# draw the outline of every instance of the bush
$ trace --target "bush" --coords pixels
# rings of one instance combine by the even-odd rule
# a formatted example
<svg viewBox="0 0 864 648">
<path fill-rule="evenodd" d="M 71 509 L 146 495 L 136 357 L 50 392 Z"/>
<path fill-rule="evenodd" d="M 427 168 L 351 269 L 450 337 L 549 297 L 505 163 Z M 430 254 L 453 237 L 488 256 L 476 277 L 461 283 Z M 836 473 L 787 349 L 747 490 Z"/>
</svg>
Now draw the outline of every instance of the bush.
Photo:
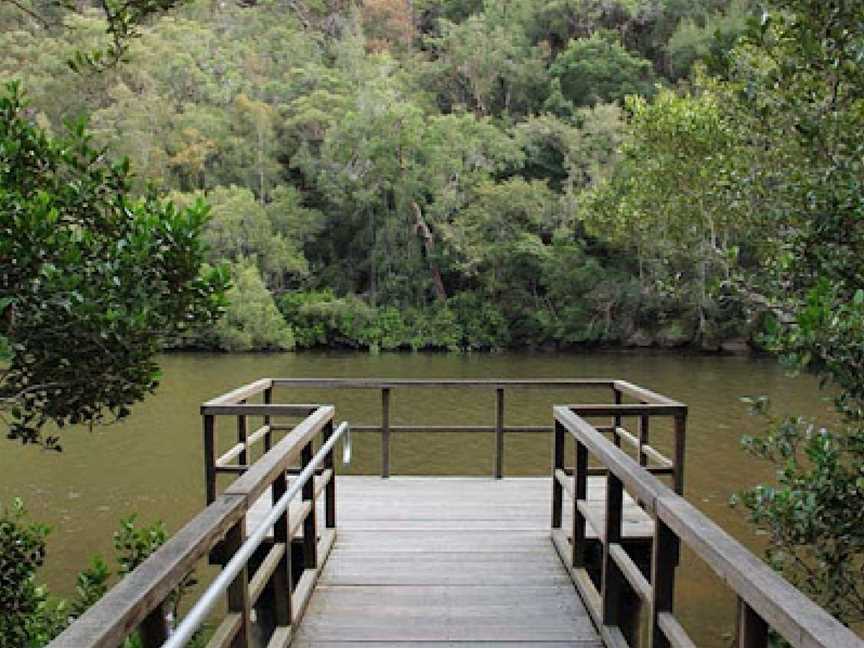
<svg viewBox="0 0 864 648">
<path fill-rule="evenodd" d="M 79 573 L 76 582 L 76 596 L 71 600 L 53 599 L 46 588 L 36 584 L 36 574 L 46 558 L 46 539 L 51 530 L 47 526 L 26 520 L 27 513 L 21 500 L 17 498 L 9 508 L 0 505 L 0 648 L 38 648 L 46 645 L 106 593 L 112 573 L 107 563 L 100 556 L 94 556 L 89 567 Z M 119 530 L 114 535 L 115 558 L 118 566 L 117 573 L 121 577 L 131 572 L 162 545 L 168 537 L 162 522 L 142 527 L 136 526 L 136 516 L 132 515 L 121 521 Z M 168 600 L 174 619 L 178 619 L 178 609 L 183 595 L 198 582 L 191 570 L 169 596 Z M 134 634 L 123 643 L 122 648 L 138 648 L 140 639 Z M 192 645 L 197 645 L 203 637 L 196 635 Z"/>
<path fill-rule="evenodd" d="M 36 584 L 35 576 L 38 569 L 43 565 L 46 553 L 46 539 L 49 533 L 48 526 L 25 521 L 26 513 L 22 502 L 17 498 L 9 509 L 0 505 L 0 648 L 27 648 L 45 645 L 65 627 L 65 606 L 61 603 L 52 603 L 45 588 Z"/>
<path fill-rule="evenodd" d="M 254 263 L 244 261 L 233 265 L 231 271 L 233 286 L 226 294 L 228 305 L 224 318 L 218 322 L 214 329 L 214 336 L 210 336 L 206 343 L 217 348 L 229 351 L 287 350 L 294 349 L 295 341 L 293 331 L 279 312 Z"/>
</svg>

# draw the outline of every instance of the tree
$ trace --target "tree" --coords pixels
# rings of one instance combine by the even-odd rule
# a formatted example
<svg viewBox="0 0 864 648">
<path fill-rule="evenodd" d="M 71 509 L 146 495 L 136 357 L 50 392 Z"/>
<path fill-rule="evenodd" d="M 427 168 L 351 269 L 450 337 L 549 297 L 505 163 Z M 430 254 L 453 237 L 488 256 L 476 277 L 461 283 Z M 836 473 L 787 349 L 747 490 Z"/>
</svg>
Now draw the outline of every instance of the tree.
<svg viewBox="0 0 864 648">
<path fill-rule="evenodd" d="M 744 151 L 735 122 L 724 113 L 719 95 L 708 86 L 693 94 L 679 95 L 669 90 L 661 91 L 652 102 L 633 96 L 626 101 L 631 116 L 628 138 L 621 149 L 622 161 L 611 178 L 581 199 L 579 208 L 590 231 L 634 250 L 638 265 L 638 274 L 643 290 L 672 297 L 682 310 L 694 310 L 697 335 L 703 340 L 714 337 L 709 324 L 724 281 L 730 280 L 736 263 L 736 246 L 746 230 L 748 203 L 731 199 L 727 189 L 734 184 Z"/>
<path fill-rule="evenodd" d="M 627 95 L 652 96 L 654 77 L 650 62 L 630 53 L 610 34 L 596 34 L 590 37 L 572 40 L 566 49 L 557 56 L 549 71 L 554 85 L 551 101 L 555 101 L 555 94 L 560 93 L 564 100 L 576 106 L 591 106 L 599 103 L 622 102 Z"/>
<path fill-rule="evenodd" d="M 274 350 L 290 350 L 294 348 L 294 337 L 292 331 L 279 312 L 254 263 L 242 260 L 231 265 L 233 285 L 226 295 L 228 302 L 225 316 L 215 326 L 215 343 L 218 348 L 231 351 Z"/>
<path fill-rule="evenodd" d="M 0 406 L 12 439 L 57 448 L 57 434 L 41 435 L 45 424 L 97 423 L 127 416 L 131 405 L 156 388 L 160 374 L 153 358 L 165 341 L 194 322 L 213 321 L 219 315 L 227 277 L 218 269 L 201 274 L 204 250 L 201 238 L 207 219 L 207 208 L 201 201 L 184 210 L 154 198 L 131 199 L 128 163 L 109 164 L 103 151 L 93 148 L 83 124 L 76 125 L 65 139 L 52 139 L 28 119 L 20 86 L 12 83 L 0 98 L 0 267 L 0 347 L 3 351 L 3 365 L 0 369 Z"/>
<path fill-rule="evenodd" d="M 768 343 L 796 369 L 810 371 L 831 389 L 840 424 L 827 429 L 796 417 L 775 420 L 765 436 L 744 440 L 749 450 L 778 467 L 778 484 L 761 484 L 741 496 L 753 522 L 768 532 L 769 558 L 774 566 L 846 624 L 864 621 L 864 396 L 864 327 L 864 180 L 861 133 L 864 126 L 864 62 L 861 57 L 864 4 L 839 1 L 776 0 L 738 54 L 727 107 L 745 126 L 752 148 L 746 190 L 759 196 L 760 217 L 774 228 L 761 272 L 745 277 L 747 290 L 771 308 Z"/>
</svg>

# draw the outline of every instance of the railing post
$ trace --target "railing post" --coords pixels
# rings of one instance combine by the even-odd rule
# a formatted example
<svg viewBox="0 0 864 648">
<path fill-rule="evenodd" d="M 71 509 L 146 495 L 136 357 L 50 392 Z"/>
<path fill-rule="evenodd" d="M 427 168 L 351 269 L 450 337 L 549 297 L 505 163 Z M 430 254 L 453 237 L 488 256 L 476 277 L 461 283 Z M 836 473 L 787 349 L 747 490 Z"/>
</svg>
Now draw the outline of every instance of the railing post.
<svg viewBox="0 0 864 648">
<path fill-rule="evenodd" d="M 610 470 L 607 475 L 606 509 L 605 516 L 605 540 L 603 544 L 602 573 L 602 620 L 604 625 L 620 627 L 624 586 L 624 578 L 610 552 L 611 545 L 620 543 L 621 537 L 623 498 L 623 486 L 621 480 Z"/>
<path fill-rule="evenodd" d="M 239 614 L 241 618 L 240 626 L 231 644 L 232 648 L 248 648 L 252 645 L 251 626 L 251 608 L 248 573 L 248 565 L 246 565 L 227 589 L 228 609 L 229 613 Z M 228 559 L 236 553 L 242 545 L 245 537 L 245 516 L 242 516 L 239 521 L 230 528 L 226 535 L 224 545 Z"/>
<path fill-rule="evenodd" d="M 273 575 L 272 582 L 275 623 L 276 627 L 290 627 L 293 622 L 292 597 L 292 543 L 289 534 L 290 524 L 289 511 L 287 507 L 285 513 L 275 522 L 273 530 L 275 543 L 283 543 L 285 548 L 284 553 Z M 288 480 L 285 472 L 281 472 L 273 482 L 272 493 L 272 501 L 275 505 L 288 489 Z"/>
<path fill-rule="evenodd" d="M 612 423 L 613 429 L 612 438 L 613 444 L 619 447 L 621 446 L 621 439 L 617 433 L 617 429 L 622 426 L 622 417 L 616 414 L 613 418 Z M 622 404 L 623 396 L 621 391 L 617 388 L 613 387 L 614 404 L 618 405 Z"/>
<path fill-rule="evenodd" d="M 334 458 L 334 451 L 332 448 L 327 454 L 323 463 L 323 467 L 325 471 L 329 469 L 331 473 L 330 479 L 325 488 L 325 522 L 326 528 L 331 529 L 336 528 L 336 472 Z M 334 426 L 332 420 L 325 425 L 323 432 L 323 441 L 326 442 L 334 434 Z"/>
<path fill-rule="evenodd" d="M 248 454 L 247 421 L 246 415 L 237 415 L 237 442 L 243 444 L 244 448 L 240 453 L 238 459 L 239 464 L 244 465 L 249 465 Z M 239 404 L 246 404 L 246 400 L 241 400 Z"/>
<path fill-rule="evenodd" d="M 213 415 L 203 415 L 203 433 L 205 472 L 205 479 L 206 501 L 208 506 L 214 502 L 216 497 L 216 475 L 215 468 L 216 454 L 214 432 L 215 423 Z"/>
<path fill-rule="evenodd" d="M 496 479 L 501 479 L 503 475 L 504 441 L 504 389 L 499 386 L 496 390 L 496 417 L 495 440 L 495 460 L 494 475 Z"/>
<path fill-rule="evenodd" d="M 565 427 L 555 419 L 553 445 L 552 470 L 552 497 L 551 528 L 556 529 L 561 528 L 562 521 L 563 489 L 557 478 L 556 471 L 564 469 L 564 455 Z"/>
<path fill-rule="evenodd" d="M 381 389 L 382 405 L 382 417 L 381 426 L 382 430 L 381 445 L 381 452 L 382 454 L 381 463 L 382 478 L 389 478 L 390 474 L 390 399 L 391 391 L 389 387 L 385 387 Z"/>
<path fill-rule="evenodd" d="M 572 546 L 571 563 L 572 567 L 581 568 L 585 566 L 585 554 L 586 544 L 585 539 L 586 521 L 579 508 L 579 502 L 585 500 L 587 496 L 587 478 L 588 456 L 587 448 L 576 438 L 575 446 L 574 484 Z"/>
<path fill-rule="evenodd" d="M 271 425 L 271 418 L 268 414 L 263 417 L 263 425 L 268 426 L 268 430 L 265 434 L 264 439 L 264 453 L 268 452 L 272 447 L 272 432 L 269 428 Z M 264 392 L 263 400 L 266 405 L 272 404 L 273 387 L 269 387 Z"/>
<path fill-rule="evenodd" d="M 639 435 L 638 458 L 639 464 L 642 466 L 647 466 L 648 462 L 647 457 L 643 451 L 643 445 L 647 445 L 650 444 L 650 417 L 647 415 L 642 415 L 639 420 Z"/>
<path fill-rule="evenodd" d="M 684 410 L 674 417 L 674 442 L 675 446 L 674 471 L 674 489 L 676 493 L 683 496 L 684 488 L 684 479 L 686 436 L 686 422 L 687 412 Z"/>
<path fill-rule="evenodd" d="M 655 527 L 652 550 L 651 576 L 652 594 L 652 605 L 650 621 L 650 648 L 670 648 L 671 644 L 668 638 L 658 624 L 658 618 L 661 613 L 672 613 L 674 601 L 675 572 L 678 561 L 679 540 L 663 521 L 655 517 Z"/>
<path fill-rule="evenodd" d="M 317 530 L 314 474 L 302 487 L 302 499 L 311 503 L 311 509 L 304 521 L 303 554 L 304 561 L 303 566 L 304 570 L 317 568 Z M 314 454 L 311 441 L 301 449 L 301 467 L 305 468 L 312 460 Z"/>
<path fill-rule="evenodd" d="M 768 644 L 768 625 L 740 596 L 737 600 L 737 639 L 736 644 L 737 648 L 766 648 Z"/>
<path fill-rule="evenodd" d="M 138 631 L 142 648 L 157 648 L 163 644 L 168 638 L 169 632 L 163 603 L 158 605 L 144 620 L 139 626 Z"/>
</svg>

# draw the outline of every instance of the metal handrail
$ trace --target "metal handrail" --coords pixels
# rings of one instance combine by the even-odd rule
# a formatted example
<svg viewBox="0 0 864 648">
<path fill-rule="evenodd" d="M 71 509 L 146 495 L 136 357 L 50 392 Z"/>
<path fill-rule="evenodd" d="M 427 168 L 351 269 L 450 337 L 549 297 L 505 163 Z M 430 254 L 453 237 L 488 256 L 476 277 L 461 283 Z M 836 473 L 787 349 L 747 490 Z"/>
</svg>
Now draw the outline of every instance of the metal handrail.
<svg viewBox="0 0 864 648">
<path fill-rule="evenodd" d="M 287 510 L 292 500 L 315 473 L 339 439 L 350 429 L 348 422 L 343 422 L 319 449 L 307 466 L 292 480 L 288 489 L 274 505 L 265 519 L 247 539 L 201 596 L 167 641 L 163 644 L 163 648 L 180 648 L 185 645 L 201 627 L 214 607 L 240 573 L 245 569 L 248 562 L 267 536 L 270 529 Z"/>
</svg>

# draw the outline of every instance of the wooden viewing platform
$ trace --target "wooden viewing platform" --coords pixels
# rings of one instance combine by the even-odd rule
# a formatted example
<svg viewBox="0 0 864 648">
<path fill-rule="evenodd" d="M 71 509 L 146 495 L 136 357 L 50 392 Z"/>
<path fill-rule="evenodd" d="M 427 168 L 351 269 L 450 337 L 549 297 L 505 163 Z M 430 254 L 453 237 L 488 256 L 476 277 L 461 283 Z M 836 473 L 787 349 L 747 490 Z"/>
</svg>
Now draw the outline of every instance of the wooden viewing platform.
<svg viewBox="0 0 864 648">
<path fill-rule="evenodd" d="M 716 572 L 738 599 L 738 621 L 734 644 L 739 648 L 767 648 L 771 628 L 796 648 L 864 648 L 864 642 L 803 595 L 683 498 L 687 406 L 621 380 L 489 380 L 261 379 L 202 405 L 206 508 L 51 643 L 51 648 L 115 648 L 134 632 L 143 648 L 175 648 L 205 641 L 208 648 L 385 648 L 450 646 L 536 648 L 691 648 L 695 645 L 674 614 L 675 576 L 682 546 Z M 392 434 L 454 432 L 495 435 L 492 478 L 391 477 L 390 448 Z M 455 388 L 494 393 L 494 426 L 390 425 L 390 408 L 394 391 Z M 380 393 L 381 422 L 338 422 L 333 405 L 274 403 L 274 389 L 365 390 Z M 549 427 L 505 425 L 505 392 L 521 389 L 565 390 L 608 395 L 596 403 L 582 397 L 552 408 Z M 506 436 L 513 433 L 551 434 L 553 449 L 548 477 L 502 479 Z M 349 430 L 381 436 L 381 476 L 337 477 L 336 444 L 350 448 Z M 174 592 L 201 559 L 220 565 L 218 573 L 174 628 L 167 613 Z M 216 421 L 233 419 L 229 445 Z M 656 437 L 666 422 L 667 439 L 658 445 Z"/>
<path fill-rule="evenodd" d="M 410 645 L 436 646 L 542 646 L 546 648 L 601 648 L 600 637 L 549 539 L 548 518 L 551 504 L 549 479 L 517 478 L 501 480 L 487 479 L 342 477 L 339 486 L 336 509 L 340 512 L 338 536 L 291 646 L 302 648 L 393 648 Z"/>
</svg>

